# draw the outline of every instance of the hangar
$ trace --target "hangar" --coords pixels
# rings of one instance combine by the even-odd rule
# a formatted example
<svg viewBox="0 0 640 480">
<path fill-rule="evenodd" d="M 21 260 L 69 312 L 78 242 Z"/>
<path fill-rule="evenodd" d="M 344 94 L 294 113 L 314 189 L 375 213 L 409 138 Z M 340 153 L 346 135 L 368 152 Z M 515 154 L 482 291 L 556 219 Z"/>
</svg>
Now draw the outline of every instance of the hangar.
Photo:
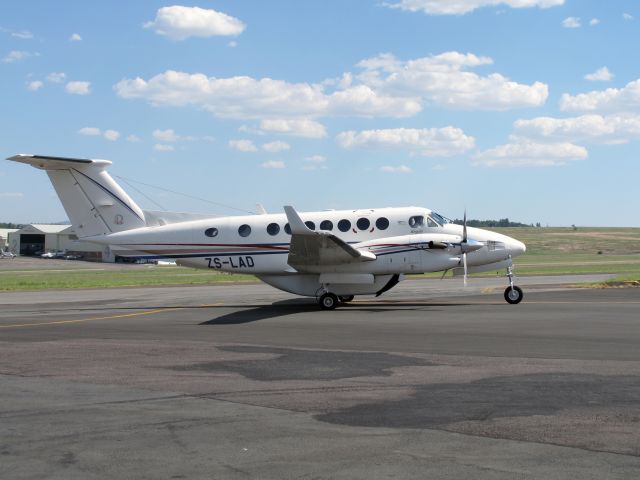
<svg viewBox="0 0 640 480">
<path fill-rule="evenodd" d="M 8 244 L 8 237 L 9 233 L 11 233 L 17 231 L 17 229 L 9 229 L 1 228 L 0 231 L 0 251 L 4 251 Z"/>
<path fill-rule="evenodd" d="M 18 255 L 31 256 L 37 256 L 47 252 L 63 252 L 68 255 L 76 255 L 85 260 L 93 261 L 114 262 L 115 258 L 108 246 L 102 246 L 79 240 L 72 225 L 48 224 L 29 224 L 18 230 L 9 232 L 7 244 L 10 251 Z"/>
</svg>

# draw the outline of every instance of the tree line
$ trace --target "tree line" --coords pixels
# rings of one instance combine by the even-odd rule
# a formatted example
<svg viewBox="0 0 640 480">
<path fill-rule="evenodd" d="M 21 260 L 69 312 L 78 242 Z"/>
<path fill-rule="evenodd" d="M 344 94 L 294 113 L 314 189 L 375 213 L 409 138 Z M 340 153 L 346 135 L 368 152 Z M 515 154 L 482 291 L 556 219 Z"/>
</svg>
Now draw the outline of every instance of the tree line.
<svg viewBox="0 0 640 480">
<path fill-rule="evenodd" d="M 508 217 L 503 219 L 495 220 L 483 220 L 467 219 L 467 226 L 474 227 L 541 227 L 540 223 L 532 224 L 527 224 L 519 222 L 510 221 Z M 454 223 L 462 225 L 464 220 L 460 219 L 456 219 L 452 221 Z"/>
</svg>

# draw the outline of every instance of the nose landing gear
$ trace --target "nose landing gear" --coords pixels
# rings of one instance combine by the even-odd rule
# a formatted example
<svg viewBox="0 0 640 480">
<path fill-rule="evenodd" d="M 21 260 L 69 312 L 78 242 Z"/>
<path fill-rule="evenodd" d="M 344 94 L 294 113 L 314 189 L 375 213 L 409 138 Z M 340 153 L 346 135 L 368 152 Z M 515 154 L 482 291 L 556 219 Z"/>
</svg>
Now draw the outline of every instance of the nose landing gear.
<svg viewBox="0 0 640 480">
<path fill-rule="evenodd" d="M 512 304 L 517 304 L 521 302 L 524 295 L 522 289 L 519 287 L 514 285 L 513 276 L 514 278 L 513 270 L 513 266 L 510 264 L 507 268 L 507 275 L 509 279 L 509 286 L 505 289 L 504 293 L 504 297 L 507 303 Z"/>
</svg>

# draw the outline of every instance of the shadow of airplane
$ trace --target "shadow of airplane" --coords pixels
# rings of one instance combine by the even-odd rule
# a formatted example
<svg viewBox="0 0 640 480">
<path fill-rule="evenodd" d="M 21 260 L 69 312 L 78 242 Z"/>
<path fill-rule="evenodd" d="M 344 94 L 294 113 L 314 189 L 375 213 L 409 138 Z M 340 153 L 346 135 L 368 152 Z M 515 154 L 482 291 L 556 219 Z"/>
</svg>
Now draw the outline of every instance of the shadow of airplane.
<svg viewBox="0 0 640 480">
<path fill-rule="evenodd" d="M 435 307 L 476 305 L 470 302 L 440 302 L 400 301 L 364 301 L 342 304 L 338 309 L 331 312 L 321 311 L 314 300 L 304 299 L 292 299 L 272 303 L 274 304 L 257 306 L 249 305 L 225 305 L 225 308 L 244 308 L 201 323 L 198 325 L 232 325 L 250 323 L 263 320 L 302 313 L 310 313 L 320 315 L 331 315 L 343 312 L 377 313 L 398 311 L 398 309 L 415 311 L 419 310 L 433 312 L 441 311 L 443 309 Z"/>
</svg>

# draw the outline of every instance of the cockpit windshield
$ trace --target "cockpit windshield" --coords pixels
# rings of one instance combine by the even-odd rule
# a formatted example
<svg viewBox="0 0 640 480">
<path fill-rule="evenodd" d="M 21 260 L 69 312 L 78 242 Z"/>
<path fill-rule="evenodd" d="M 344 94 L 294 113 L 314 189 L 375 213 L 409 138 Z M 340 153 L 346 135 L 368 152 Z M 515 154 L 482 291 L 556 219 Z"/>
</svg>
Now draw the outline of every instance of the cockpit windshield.
<svg viewBox="0 0 640 480">
<path fill-rule="evenodd" d="M 451 221 L 451 220 L 433 211 L 432 210 L 431 215 L 431 216 L 435 221 L 441 225 L 445 225 L 452 222 Z"/>
</svg>

